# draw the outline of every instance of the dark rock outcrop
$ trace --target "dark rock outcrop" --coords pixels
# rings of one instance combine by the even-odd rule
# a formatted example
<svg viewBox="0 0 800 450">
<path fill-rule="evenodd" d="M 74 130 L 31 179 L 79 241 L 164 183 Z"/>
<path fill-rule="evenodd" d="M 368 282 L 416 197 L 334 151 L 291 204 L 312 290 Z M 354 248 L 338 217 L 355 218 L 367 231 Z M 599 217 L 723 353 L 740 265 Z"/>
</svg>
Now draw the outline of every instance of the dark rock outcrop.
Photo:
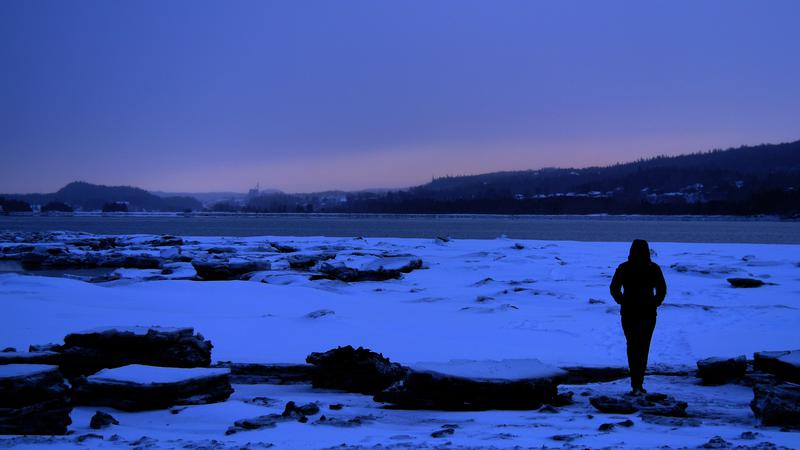
<svg viewBox="0 0 800 450">
<path fill-rule="evenodd" d="M 248 273 L 267 270 L 271 267 L 269 261 L 257 261 L 230 259 L 211 259 L 207 260 L 196 260 L 192 261 L 192 265 L 197 273 L 198 277 L 204 280 L 214 281 L 229 280 L 235 280 Z"/>
<path fill-rule="evenodd" d="M 524 363 L 530 368 L 521 370 L 513 367 L 514 361 L 457 361 L 449 363 L 423 365 L 411 369 L 405 378 L 374 397 L 376 401 L 390 403 L 396 407 L 408 409 L 463 410 L 511 409 L 516 410 L 532 410 L 540 408 L 544 404 L 551 404 L 564 399 L 559 399 L 557 389 L 559 377 L 563 375 L 563 371 L 557 368 L 546 366 L 537 361 Z"/>
<path fill-rule="evenodd" d="M 605 413 L 620 414 L 630 414 L 638 411 L 644 414 L 660 416 L 679 417 L 686 417 L 687 403 L 679 401 L 668 395 L 656 393 L 639 396 L 635 396 L 627 395 L 619 397 L 600 396 L 590 397 L 590 403 L 598 410 Z"/>
<path fill-rule="evenodd" d="M 423 264 L 421 259 L 404 255 L 377 258 L 375 262 L 361 267 L 352 267 L 348 266 L 343 263 L 321 263 L 319 270 L 323 278 L 327 278 L 347 282 L 376 281 L 382 281 L 401 278 L 404 273 L 408 273 L 421 268 Z"/>
<path fill-rule="evenodd" d="M 246 363 L 218 362 L 213 367 L 229 368 L 231 372 L 231 382 L 237 384 L 278 384 L 278 385 L 311 383 L 315 369 L 316 370 L 315 366 L 308 364 L 268 364 Z"/>
<path fill-rule="evenodd" d="M 361 347 L 355 349 L 351 345 L 330 350 L 326 352 L 317 352 L 310 354 L 305 361 L 316 367 L 312 375 L 312 385 L 316 388 L 340 389 L 349 392 L 368 394 L 374 395 L 384 390 L 405 376 L 407 369 L 399 364 L 393 363 L 382 355 Z"/>
<path fill-rule="evenodd" d="M 800 383 L 800 350 L 794 350 L 790 351 L 778 351 L 758 352 L 754 354 L 754 370 L 765 372 L 775 375 L 779 379 L 796 383 Z"/>
<path fill-rule="evenodd" d="M 91 419 L 90 422 L 90 428 L 95 429 L 99 429 L 106 428 L 112 425 L 119 425 L 119 421 L 109 414 L 105 413 L 101 411 L 97 411 Z"/>
<path fill-rule="evenodd" d="M 784 383 L 775 385 L 756 385 L 753 387 L 754 397 L 750 405 L 757 418 L 759 418 L 764 425 L 777 426 L 787 426 L 796 427 L 800 426 L 800 385 L 789 383 Z"/>
<path fill-rule="evenodd" d="M 727 280 L 731 285 L 732 287 L 737 288 L 750 288 L 761 287 L 766 283 L 758 279 L 746 278 L 728 278 Z"/>
<path fill-rule="evenodd" d="M 698 371 L 697 376 L 702 379 L 704 384 L 712 385 L 723 384 L 744 377 L 747 369 L 747 361 L 746 356 L 742 355 L 734 358 L 723 358 L 713 357 L 704 359 L 697 362 Z"/>
<path fill-rule="evenodd" d="M 608 382 L 629 377 L 629 370 L 625 367 L 592 367 L 575 366 L 561 368 L 566 372 L 560 381 L 563 384 L 582 384 Z"/>
<path fill-rule="evenodd" d="M 290 255 L 287 259 L 290 268 L 295 269 L 308 269 L 314 266 L 319 262 L 331 259 L 336 257 L 336 253 L 317 253 L 313 254 L 298 254 Z"/>
<path fill-rule="evenodd" d="M 66 433 L 68 425 L 71 424 L 70 413 L 72 409 L 69 390 L 56 366 L 31 364 L 14 364 L 0 366 L 0 434 L 13 434 L 62 435 Z"/>
<path fill-rule="evenodd" d="M 210 366 L 212 343 L 199 334 L 194 334 L 194 328 L 131 327 L 129 328 L 103 328 L 70 334 L 65 337 L 61 353 L 62 358 L 61 369 L 64 374 L 69 377 L 92 374 L 104 368 L 113 368 L 131 364 L 140 364 L 157 366 L 186 368 L 193 367 L 206 367 Z"/>
<path fill-rule="evenodd" d="M 166 409 L 175 405 L 207 404 L 226 400 L 233 392 L 230 382 L 229 369 L 197 368 L 181 368 L 138 365 L 129 365 L 112 369 L 106 369 L 90 377 L 76 379 L 73 384 L 74 396 L 77 405 L 107 406 L 126 411 L 135 411 L 159 409 Z"/>
<path fill-rule="evenodd" d="M 59 353 L 51 351 L 40 351 L 38 352 L 0 352 L 0 365 L 15 364 L 34 364 L 57 365 L 61 365 L 62 357 Z"/>
<path fill-rule="evenodd" d="M 166 246 L 181 246 L 185 244 L 182 238 L 171 235 L 162 235 L 160 237 L 145 243 L 149 245 L 157 247 Z"/>
</svg>

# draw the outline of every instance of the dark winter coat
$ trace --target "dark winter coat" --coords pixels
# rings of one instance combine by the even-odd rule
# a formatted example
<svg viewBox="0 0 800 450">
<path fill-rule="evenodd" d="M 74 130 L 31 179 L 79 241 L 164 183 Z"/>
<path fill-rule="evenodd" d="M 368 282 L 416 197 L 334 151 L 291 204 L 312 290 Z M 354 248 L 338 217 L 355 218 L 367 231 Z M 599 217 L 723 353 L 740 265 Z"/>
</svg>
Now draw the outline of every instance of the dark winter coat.
<svg viewBox="0 0 800 450">
<path fill-rule="evenodd" d="M 656 314 L 656 310 L 663 302 L 667 293 L 666 283 L 660 267 L 650 259 L 650 251 L 646 241 L 637 240 L 633 242 L 628 260 L 617 267 L 610 286 L 611 295 L 620 306 L 622 315 L 648 316 Z"/>
</svg>

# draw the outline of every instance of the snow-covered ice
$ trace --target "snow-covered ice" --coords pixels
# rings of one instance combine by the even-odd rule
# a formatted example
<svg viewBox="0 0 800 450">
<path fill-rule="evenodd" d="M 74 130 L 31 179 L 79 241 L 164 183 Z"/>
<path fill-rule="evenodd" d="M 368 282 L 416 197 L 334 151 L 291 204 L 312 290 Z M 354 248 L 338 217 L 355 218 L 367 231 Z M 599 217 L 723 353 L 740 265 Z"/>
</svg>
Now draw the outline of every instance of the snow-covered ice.
<svg viewBox="0 0 800 450">
<path fill-rule="evenodd" d="M 87 378 L 88 381 L 96 383 L 112 383 L 160 384 L 175 383 L 191 380 L 230 374 L 230 369 L 212 368 L 184 368 L 162 367 L 151 366 L 136 364 L 132 364 L 112 369 L 105 369 Z"/>
<path fill-rule="evenodd" d="M 7 378 L 25 377 L 51 371 L 58 368 L 56 366 L 39 364 L 10 364 L 8 365 L 0 365 L 0 379 Z"/>
<path fill-rule="evenodd" d="M 629 243 L 607 242 L 525 241 L 508 239 L 435 241 L 430 239 L 370 238 L 199 237 L 186 239 L 180 255 L 204 254 L 209 247 L 235 247 L 238 258 L 268 260 L 273 269 L 253 275 L 249 281 L 147 280 L 160 271 L 125 269 L 118 280 L 97 284 L 74 279 L 0 274 L 0 345 L 24 348 L 33 343 L 60 342 L 67 333 L 110 325 L 192 327 L 214 343 L 213 361 L 301 363 L 309 353 L 344 345 L 365 346 L 403 364 L 443 368 L 510 378 L 535 368 L 508 361 L 536 359 L 548 367 L 626 366 L 625 343 L 619 322 L 619 309 L 609 295 L 608 284 L 616 266 L 626 258 Z M 532 411 L 443 412 L 385 410 L 366 396 L 315 390 L 307 386 L 235 385 L 236 394 L 224 403 L 189 407 L 175 415 L 167 411 L 125 413 L 109 410 L 122 424 L 99 432 L 86 427 L 95 408 L 77 408 L 73 413 L 75 435 L 95 432 L 107 438 L 82 441 L 83 447 L 120 448 L 145 435 L 155 440 L 155 448 L 217 441 L 222 449 L 249 442 L 273 443 L 280 448 L 316 448 L 340 445 L 437 446 L 451 441 L 456 446 L 532 447 L 569 445 L 603 447 L 697 446 L 717 435 L 732 443 L 746 445 L 767 441 L 790 447 L 800 446 L 800 434 L 759 427 L 748 406 L 753 391 L 741 385 L 701 386 L 691 377 L 650 376 L 645 382 L 649 390 L 666 393 L 688 402 L 691 418 L 681 425 L 649 422 L 637 416 L 600 415 L 580 393 L 613 394 L 627 390 L 627 380 L 559 388 L 575 390 L 576 403 L 552 413 Z M 757 244 L 688 244 L 650 242 L 668 283 L 668 296 L 659 314 L 650 356 L 651 365 L 688 370 L 702 357 L 730 357 L 762 351 L 800 349 L 800 246 Z M 310 273 L 288 268 L 288 254 L 267 251 L 273 243 L 292 246 L 304 253 L 337 252 L 335 261 L 370 264 L 375 255 L 412 255 L 423 260 L 423 267 L 392 281 L 349 283 L 309 279 Z M 288 401 L 322 403 L 324 414 L 346 419 L 362 415 L 362 426 L 350 428 L 285 422 L 274 428 L 223 436 L 224 430 L 236 420 L 280 411 Z M 726 277 L 756 277 L 772 284 L 752 289 L 733 289 Z M 22 448 L 75 442 L 69 437 L 13 442 Z M 598 432 L 600 423 L 620 421 L 631 417 L 635 426 Z M 434 439 L 430 434 L 448 423 L 457 425 L 453 434 Z M 140 246 L 153 236 L 130 236 L 121 238 Z M 267 406 L 246 402 L 256 396 L 271 399 Z M 453 360 L 496 361 L 456 366 Z M 328 411 L 326 404 L 344 403 L 342 411 Z M 124 250 L 134 255 L 150 252 L 144 247 Z M 182 279 L 191 268 L 187 263 L 181 263 Z M 742 432 L 757 432 L 753 441 Z M 120 441 L 108 441 L 114 433 L 121 436 Z"/>
</svg>

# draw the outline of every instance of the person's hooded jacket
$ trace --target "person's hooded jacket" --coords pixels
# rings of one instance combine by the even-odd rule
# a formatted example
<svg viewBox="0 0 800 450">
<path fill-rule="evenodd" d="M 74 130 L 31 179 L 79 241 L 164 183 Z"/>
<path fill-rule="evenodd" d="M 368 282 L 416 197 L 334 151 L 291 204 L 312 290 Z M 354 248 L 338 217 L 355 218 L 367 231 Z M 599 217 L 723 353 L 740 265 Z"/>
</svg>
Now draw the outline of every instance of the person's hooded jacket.
<svg viewBox="0 0 800 450">
<path fill-rule="evenodd" d="M 651 261 L 649 245 L 646 241 L 637 239 L 633 241 L 627 261 L 619 265 L 614 274 L 610 287 L 611 294 L 615 301 L 621 305 L 621 314 L 626 315 L 630 314 L 643 315 L 655 314 L 657 309 L 662 303 L 666 296 L 666 283 L 660 267 L 655 263 Z"/>
</svg>

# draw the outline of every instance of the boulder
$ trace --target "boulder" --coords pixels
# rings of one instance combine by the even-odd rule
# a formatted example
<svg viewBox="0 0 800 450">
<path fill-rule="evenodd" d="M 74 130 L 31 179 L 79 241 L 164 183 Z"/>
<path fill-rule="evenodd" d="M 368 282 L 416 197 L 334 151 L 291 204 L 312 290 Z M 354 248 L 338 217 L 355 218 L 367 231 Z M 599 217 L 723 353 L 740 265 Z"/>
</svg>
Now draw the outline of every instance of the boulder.
<svg viewBox="0 0 800 450">
<path fill-rule="evenodd" d="M 182 238 L 170 235 L 164 235 L 152 240 L 145 242 L 145 243 L 151 246 L 159 247 L 164 246 L 180 246 L 185 244 Z"/>
<path fill-rule="evenodd" d="M 704 359 L 697 362 L 698 371 L 697 376 L 702 379 L 703 383 L 710 385 L 723 384 L 744 377 L 747 369 L 747 361 L 746 356 L 742 355 L 734 358 L 725 358 L 713 357 Z"/>
<path fill-rule="evenodd" d="M 590 398 L 590 403 L 598 410 L 604 413 L 619 414 L 630 414 L 638 411 L 644 414 L 673 417 L 686 417 L 687 402 L 679 401 L 672 397 L 665 394 L 655 393 L 639 396 L 628 395 L 611 397 L 609 396 L 596 396 Z"/>
<path fill-rule="evenodd" d="M 61 353 L 62 358 L 61 371 L 68 377 L 91 374 L 105 368 L 113 368 L 131 364 L 140 364 L 169 367 L 206 367 L 210 366 L 212 343 L 199 334 L 194 334 L 193 328 L 131 327 L 106 327 L 70 334 L 65 337 Z"/>
<path fill-rule="evenodd" d="M 369 256 L 365 260 L 354 264 L 342 262 L 328 263 L 321 263 L 319 270 L 323 278 L 335 279 L 340 281 L 349 282 L 374 281 L 382 281 L 401 278 L 403 274 L 421 268 L 423 264 L 422 260 L 412 255 L 395 255 L 391 256 Z"/>
<path fill-rule="evenodd" d="M 109 414 L 105 413 L 101 411 L 97 411 L 91 419 L 90 422 L 90 428 L 95 429 L 99 429 L 106 428 L 112 425 L 119 425 L 119 421 Z"/>
<path fill-rule="evenodd" d="M 349 345 L 345 347 L 339 347 L 322 353 L 318 352 L 312 353 L 306 358 L 306 362 L 316 367 L 312 375 L 312 385 L 316 388 L 323 388 L 338 389 L 350 392 L 374 395 L 384 390 L 405 376 L 407 369 L 399 364 L 393 363 L 381 354 L 360 347 L 356 349 Z"/>
<path fill-rule="evenodd" d="M 169 408 L 175 405 L 189 405 L 213 403 L 226 400 L 233 392 L 230 382 L 230 370 L 220 368 L 183 368 L 150 366 L 134 364 L 112 369 L 105 369 L 91 376 L 78 378 L 73 384 L 74 396 L 77 405 L 107 406 L 126 411 L 137 411 Z"/>
<path fill-rule="evenodd" d="M 254 261 L 236 258 L 226 259 L 221 259 L 197 260 L 193 260 L 192 265 L 196 271 L 199 278 L 203 280 L 231 280 L 238 279 L 243 275 L 253 272 L 268 270 L 271 268 L 269 261 Z"/>
<path fill-rule="evenodd" d="M 776 351 L 758 352 L 754 354 L 754 370 L 765 372 L 775 375 L 779 379 L 796 383 L 800 383 L 800 350 L 794 350 L 790 351 Z"/>
<path fill-rule="evenodd" d="M 67 427 L 71 424 L 70 413 L 72 409 L 69 390 L 56 366 L 35 364 L 12 364 L 0 366 L 0 434 L 13 434 L 17 435 L 28 434 L 62 435 L 67 433 Z"/>
<path fill-rule="evenodd" d="M 563 370 L 532 360 L 473 361 L 462 360 L 445 363 L 424 363 L 413 366 L 405 378 L 374 397 L 376 401 L 390 403 L 397 407 L 407 409 L 463 410 L 487 410 L 491 409 L 528 410 L 538 409 L 544 404 L 554 403 L 558 398 L 557 386 L 559 377 L 564 375 Z"/>
<path fill-rule="evenodd" d="M 728 278 L 727 280 L 731 285 L 732 287 L 737 288 L 750 288 L 761 287 L 766 283 L 758 279 L 746 278 Z"/>
<path fill-rule="evenodd" d="M 314 266 L 319 262 L 331 259 L 336 257 L 336 253 L 316 253 L 312 254 L 296 254 L 290 255 L 287 259 L 290 268 L 295 269 L 308 269 Z"/>
<path fill-rule="evenodd" d="M 116 237 L 82 237 L 84 238 L 72 239 L 68 239 L 64 241 L 66 245 L 93 250 L 93 251 L 108 250 L 116 247 L 121 244 L 118 242 Z"/>
<path fill-rule="evenodd" d="M 750 405 L 756 417 L 760 419 L 762 424 L 772 426 L 785 426 L 796 427 L 800 426 L 800 385 L 789 383 L 784 383 L 775 385 L 756 385 L 753 387 L 754 397 Z"/>
</svg>

